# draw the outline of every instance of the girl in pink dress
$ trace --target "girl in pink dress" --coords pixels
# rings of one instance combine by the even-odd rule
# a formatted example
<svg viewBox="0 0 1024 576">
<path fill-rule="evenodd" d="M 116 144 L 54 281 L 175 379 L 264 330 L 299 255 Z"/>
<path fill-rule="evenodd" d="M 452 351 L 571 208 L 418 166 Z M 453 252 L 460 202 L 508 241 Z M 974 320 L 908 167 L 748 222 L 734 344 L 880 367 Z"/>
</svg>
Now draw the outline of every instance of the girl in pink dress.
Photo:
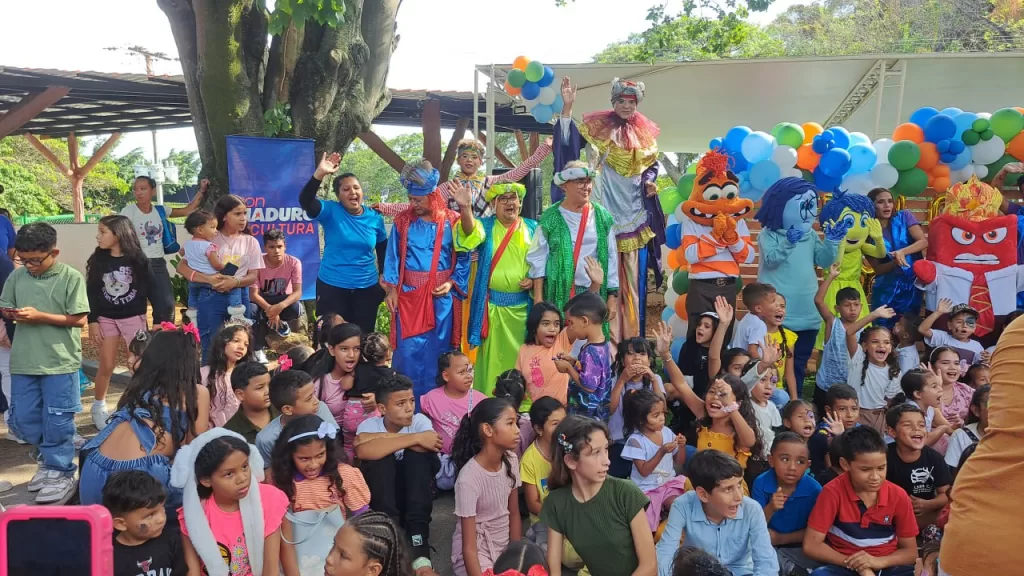
<svg viewBox="0 0 1024 576">
<path fill-rule="evenodd" d="M 211 402 L 210 417 L 210 428 L 221 427 L 238 411 L 240 401 L 233 391 L 230 382 L 231 374 L 236 364 L 253 360 L 251 346 L 252 337 L 248 325 L 228 322 L 216 333 L 210 346 L 209 364 L 201 368 L 201 381 L 209 390 Z"/>
<path fill-rule="evenodd" d="M 353 444 L 358 426 L 365 420 L 376 415 L 376 401 L 373 393 L 360 388 L 356 378 L 356 369 L 361 355 L 362 333 L 358 325 L 353 323 L 341 323 L 330 329 L 326 339 L 326 353 L 310 368 L 310 374 L 313 379 L 318 398 L 327 405 L 342 433 L 344 450 L 349 462 L 353 462 L 355 457 Z"/>
</svg>

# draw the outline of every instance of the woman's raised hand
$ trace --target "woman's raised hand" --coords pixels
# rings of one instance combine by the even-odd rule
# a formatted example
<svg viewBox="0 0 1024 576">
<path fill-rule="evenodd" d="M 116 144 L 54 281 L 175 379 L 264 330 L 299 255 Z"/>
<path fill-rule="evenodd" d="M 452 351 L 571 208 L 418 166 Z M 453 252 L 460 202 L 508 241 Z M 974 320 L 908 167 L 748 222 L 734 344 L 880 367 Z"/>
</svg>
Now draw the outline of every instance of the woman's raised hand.
<svg viewBox="0 0 1024 576">
<path fill-rule="evenodd" d="M 314 178 L 321 180 L 327 175 L 336 173 L 340 167 L 340 163 L 341 157 L 339 153 L 335 152 L 328 155 L 325 151 L 322 155 L 321 160 L 314 173 Z"/>
</svg>

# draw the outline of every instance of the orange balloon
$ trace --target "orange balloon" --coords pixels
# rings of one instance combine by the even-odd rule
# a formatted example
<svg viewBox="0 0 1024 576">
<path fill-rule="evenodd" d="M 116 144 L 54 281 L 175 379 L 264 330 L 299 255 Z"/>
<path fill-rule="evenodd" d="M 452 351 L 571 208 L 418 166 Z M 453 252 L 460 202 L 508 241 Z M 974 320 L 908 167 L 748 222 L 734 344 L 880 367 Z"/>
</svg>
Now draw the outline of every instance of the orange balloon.
<svg viewBox="0 0 1024 576">
<path fill-rule="evenodd" d="M 932 170 L 932 174 L 937 177 L 949 177 L 951 172 L 950 167 L 945 164 L 937 164 Z"/>
<path fill-rule="evenodd" d="M 1024 132 L 1014 137 L 1007 145 L 1006 152 L 1018 160 L 1024 161 Z"/>
<path fill-rule="evenodd" d="M 931 173 L 927 173 L 927 187 L 935 189 L 934 185 L 936 178 Z"/>
<path fill-rule="evenodd" d="M 936 177 L 933 182 L 932 187 L 934 189 L 937 191 L 943 192 L 949 189 L 951 185 L 951 178 L 942 176 L 944 177 Z"/>
<path fill-rule="evenodd" d="M 521 94 L 521 88 L 517 88 L 510 85 L 507 80 L 504 86 L 504 89 L 507 94 L 511 96 L 517 96 Z"/>
<path fill-rule="evenodd" d="M 513 68 L 518 70 L 525 71 L 527 67 L 531 60 L 524 56 L 518 56 L 514 61 Z"/>
<path fill-rule="evenodd" d="M 919 144 L 920 154 L 920 159 L 917 166 L 923 170 L 929 172 L 938 165 L 939 155 L 936 145 L 930 142 L 924 142 Z"/>
<path fill-rule="evenodd" d="M 684 320 L 688 320 L 686 309 L 686 305 L 687 295 L 683 294 L 676 299 L 674 306 L 674 310 L 677 316 Z"/>
<path fill-rule="evenodd" d="M 1015 109 L 1023 114 L 1024 114 L 1024 107 L 1015 107 Z"/>
<path fill-rule="evenodd" d="M 805 135 L 803 144 L 811 144 L 814 137 L 822 133 L 824 129 L 821 125 L 815 122 L 807 122 L 802 125 Z"/>
<path fill-rule="evenodd" d="M 670 269 L 675 270 L 679 268 L 678 256 L 677 255 L 677 250 L 672 250 L 668 252 L 667 259 L 667 264 Z"/>
<path fill-rule="evenodd" d="M 918 125 L 911 123 L 905 123 L 896 127 L 893 133 L 893 141 L 901 141 L 908 140 L 920 144 L 924 142 L 924 136 L 923 129 Z"/>
<path fill-rule="evenodd" d="M 820 155 L 815 152 L 810 144 L 804 144 L 798 148 L 797 153 L 798 153 L 797 166 L 802 169 L 812 171 L 817 167 L 820 160 Z"/>
</svg>

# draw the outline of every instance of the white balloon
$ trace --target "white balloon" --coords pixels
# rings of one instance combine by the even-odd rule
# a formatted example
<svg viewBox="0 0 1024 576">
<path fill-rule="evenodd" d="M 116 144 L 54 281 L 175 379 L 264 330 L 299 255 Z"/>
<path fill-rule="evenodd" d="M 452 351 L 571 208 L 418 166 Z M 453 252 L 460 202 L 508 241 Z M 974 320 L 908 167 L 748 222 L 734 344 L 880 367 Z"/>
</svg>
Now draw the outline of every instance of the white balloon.
<svg viewBox="0 0 1024 576">
<path fill-rule="evenodd" d="M 840 188 L 850 193 L 865 195 L 876 186 L 870 175 L 861 173 L 863 174 L 858 174 L 850 175 L 843 179 Z"/>
<path fill-rule="evenodd" d="M 681 203 L 676 209 L 673 214 L 676 218 L 676 222 L 683 223 L 688 219 L 683 210 L 683 204 Z"/>
<path fill-rule="evenodd" d="M 899 176 L 899 171 L 894 167 L 888 164 L 876 164 L 870 172 L 870 178 L 876 187 L 890 188 L 897 183 Z"/>
<path fill-rule="evenodd" d="M 771 160 L 780 167 L 780 172 L 784 174 L 795 166 L 797 161 L 797 153 L 795 149 L 789 146 L 783 145 L 777 147 L 772 153 Z"/>
<path fill-rule="evenodd" d="M 987 177 L 989 170 L 986 165 L 978 164 L 974 164 L 973 167 L 974 173 L 979 179 L 983 179 Z"/>
<path fill-rule="evenodd" d="M 544 105 L 552 105 L 557 97 L 557 93 L 555 91 L 550 85 L 541 89 L 537 100 Z"/>
<path fill-rule="evenodd" d="M 673 335 L 680 335 L 684 337 L 686 336 L 688 328 L 688 322 L 676 315 L 673 315 L 669 320 L 668 324 L 672 330 Z"/>
<path fill-rule="evenodd" d="M 956 170 L 951 171 L 950 176 L 951 182 L 966 182 L 974 172 L 972 167 L 969 165 L 962 169 Z"/>
<path fill-rule="evenodd" d="M 670 282 L 664 295 L 665 305 L 670 308 L 674 308 L 675 303 L 679 296 L 675 292 Z"/>
<path fill-rule="evenodd" d="M 973 163 L 987 165 L 999 160 L 1005 152 L 1006 146 L 1005 142 L 997 136 L 993 136 L 990 140 L 986 141 L 982 140 L 977 145 L 971 146 Z"/>
<path fill-rule="evenodd" d="M 803 172 L 798 168 L 793 168 L 788 172 L 788 176 L 790 177 L 799 178 L 803 178 Z"/>
<path fill-rule="evenodd" d="M 532 109 L 538 105 L 540 103 L 538 99 L 524 99 L 524 103 L 528 110 L 532 111 Z"/>
<path fill-rule="evenodd" d="M 992 115 L 991 113 L 985 112 L 981 112 L 983 113 L 978 113 L 977 116 L 979 118 L 986 119 L 990 119 Z"/>
<path fill-rule="evenodd" d="M 894 145 L 894 141 L 886 138 L 882 138 L 873 143 L 877 156 L 877 164 L 888 164 L 888 155 L 890 148 Z"/>
</svg>

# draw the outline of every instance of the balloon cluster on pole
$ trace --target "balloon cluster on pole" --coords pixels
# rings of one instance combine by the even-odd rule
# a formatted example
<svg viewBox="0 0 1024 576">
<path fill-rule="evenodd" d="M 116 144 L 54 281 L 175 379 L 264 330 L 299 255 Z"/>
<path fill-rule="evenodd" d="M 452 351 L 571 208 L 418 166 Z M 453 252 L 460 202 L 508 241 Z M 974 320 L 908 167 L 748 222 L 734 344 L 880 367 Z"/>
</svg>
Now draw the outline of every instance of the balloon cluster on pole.
<svg viewBox="0 0 1024 576">
<path fill-rule="evenodd" d="M 756 202 L 773 183 L 784 177 L 802 177 L 826 192 L 840 190 L 863 195 L 880 186 L 905 197 L 918 196 L 928 188 L 943 191 L 956 182 L 965 182 L 972 176 L 988 181 L 1007 163 L 1024 161 L 1024 107 L 1003 108 L 990 114 L 969 112 L 953 107 L 941 109 L 925 107 L 912 112 L 908 122 L 898 125 L 890 138 L 870 139 L 867 135 L 837 126 L 826 128 L 815 122 L 776 124 L 768 133 L 745 126 L 733 126 L 724 136 L 712 139 L 708 146 L 730 156 L 732 169 L 740 181 L 740 194 Z M 684 193 L 682 180 L 678 188 L 670 192 L 662 207 L 677 205 Z"/>
<path fill-rule="evenodd" d="M 554 83 L 555 76 L 552 68 L 537 61 L 531 61 L 527 56 L 519 56 L 514 60 L 513 69 L 509 71 L 504 88 L 505 92 L 511 96 L 521 98 L 536 121 L 543 124 L 550 123 L 563 108 L 563 100 L 558 88 Z"/>
</svg>

